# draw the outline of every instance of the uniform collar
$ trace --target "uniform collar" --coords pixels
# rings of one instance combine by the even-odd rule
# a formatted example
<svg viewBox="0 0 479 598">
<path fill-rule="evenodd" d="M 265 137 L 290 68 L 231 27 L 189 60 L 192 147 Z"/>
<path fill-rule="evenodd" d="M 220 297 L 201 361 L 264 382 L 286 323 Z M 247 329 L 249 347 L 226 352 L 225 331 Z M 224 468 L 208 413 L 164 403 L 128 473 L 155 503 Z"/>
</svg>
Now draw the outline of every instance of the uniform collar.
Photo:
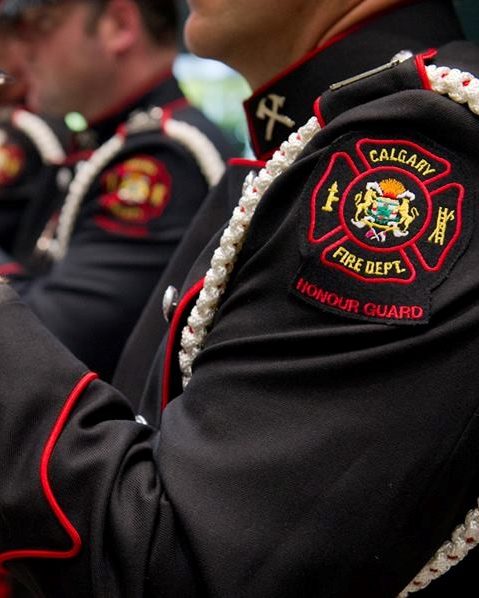
<svg viewBox="0 0 479 598">
<path fill-rule="evenodd" d="M 258 159 L 268 159 L 289 134 L 305 123 L 311 117 L 314 100 L 326 90 L 332 83 L 343 80 L 387 62 L 399 51 L 406 50 L 421 52 L 431 47 L 438 47 L 463 36 L 457 17 L 449 0 L 423 0 L 405 2 L 394 9 L 381 13 L 334 38 L 305 57 L 256 91 L 244 104 L 253 150 Z"/>
<path fill-rule="evenodd" d="M 114 135 L 120 125 L 124 124 L 129 118 L 134 111 L 146 110 L 154 106 L 159 106 L 163 108 L 168 106 L 186 102 L 185 98 L 178 85 L 178 84 L 171 71 L 168 71 L 147 84 L 143 89 L 139 90 L 95 119 L 89 122 L 89 127 L 88 131 L 95 136 L 96 144 L 101 144 Z"/>
</svg>

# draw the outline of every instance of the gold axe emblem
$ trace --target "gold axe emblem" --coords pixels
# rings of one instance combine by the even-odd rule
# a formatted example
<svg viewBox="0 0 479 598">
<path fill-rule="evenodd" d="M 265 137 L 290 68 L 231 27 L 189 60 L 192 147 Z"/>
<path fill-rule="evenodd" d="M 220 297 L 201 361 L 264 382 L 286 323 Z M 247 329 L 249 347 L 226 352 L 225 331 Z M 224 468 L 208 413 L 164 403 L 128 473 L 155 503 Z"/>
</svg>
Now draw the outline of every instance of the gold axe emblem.
<svg viewBox="0 0 479 598">
<path fill-rule="evenodd" d="M 286 115 L 279 113 L 279 109 L 283 107 L 286 99 L 284 96 L 280 96 L 276 94 L 269 94 L 268 96 L 261 99 L 256 114 L 257 117 L 262 120 L 269 118 L 266 128 L 266 132 L 265 137 L 267 141 L 271 141 L 272 139 L 274 128 L 277 122 L 282 124 L 289 128 L 294 127 L 295 123 L 293 120 Z M 270 106 L 266 103 L 270 100 Z"/>
</svg>

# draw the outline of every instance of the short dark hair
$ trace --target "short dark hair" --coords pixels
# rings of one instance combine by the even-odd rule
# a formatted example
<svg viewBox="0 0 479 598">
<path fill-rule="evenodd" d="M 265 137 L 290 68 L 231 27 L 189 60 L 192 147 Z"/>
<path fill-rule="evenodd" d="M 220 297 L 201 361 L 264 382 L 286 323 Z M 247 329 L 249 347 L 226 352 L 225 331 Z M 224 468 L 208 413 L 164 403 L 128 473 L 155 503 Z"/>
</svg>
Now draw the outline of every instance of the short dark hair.
<svg viewBox="0 0 479 598">
<path fill-rule="evenodd" d="M 175 39 L 178 32 L 179 22 L 179 18 L 177 6 L 175 0 L 136 0 L 142 15 L 145 26 L 153 38 L 157 40 L 161 39 L 161 35 L 168 35 Z"/>
<path fill-rule="evenodd" d="M 176 0 L 132 0 L 137 4 L 146 30 L 157 44 L 169 43 L 175 40 L 178 32 L 179 17 Z M 100 10 L 104 8 L 110 0 L 94 0 L 94 3 L 99 5 Z"/>
</svg>

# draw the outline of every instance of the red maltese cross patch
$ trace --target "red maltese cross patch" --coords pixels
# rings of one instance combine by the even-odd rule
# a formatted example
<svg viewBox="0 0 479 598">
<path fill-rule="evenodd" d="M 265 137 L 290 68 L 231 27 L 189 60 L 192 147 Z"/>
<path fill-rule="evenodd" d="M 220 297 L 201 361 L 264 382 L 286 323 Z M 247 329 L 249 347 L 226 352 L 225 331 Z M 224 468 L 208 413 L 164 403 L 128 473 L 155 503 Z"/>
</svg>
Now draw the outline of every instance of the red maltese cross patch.
<svg viewBox="0 0 479 598">
<path fill-rule="evenodd" d="M 303 204 L 306 208 L 302 242 L 303 263 L 293 283 L 292 290 L 295 295 L 320 308 L 343 316 L 394 324 L 415 324 L 428 322 L 432 290 L 440 284 L 465 248 L 470 236 L 470 218 L 465 218 L 465 189 L 460 181 L 464 178 L 453 166 L 453 159 L 446 158 L 446 150 L 440 149 L 430 142 L 422 143 L 402 138 L 395 139 L 357 138 L 340 145 L 340 150 L 333 152 L 328 161 L 318 165 L 305 194 Z"/>
<path fill-rule="evenodd" d="M 160 217 L 168 202 L 171 190 L 171 177 L 165 165 L 154 158 L 145 155 L 131 158 L 111 168 L 101 177 L 102 193 L 99 202 L 102 212 L 95 218 L 97 225 L 108 231 L 130 236 L 142 237 L 147 235 L 149 222 Z"/>
</svg>

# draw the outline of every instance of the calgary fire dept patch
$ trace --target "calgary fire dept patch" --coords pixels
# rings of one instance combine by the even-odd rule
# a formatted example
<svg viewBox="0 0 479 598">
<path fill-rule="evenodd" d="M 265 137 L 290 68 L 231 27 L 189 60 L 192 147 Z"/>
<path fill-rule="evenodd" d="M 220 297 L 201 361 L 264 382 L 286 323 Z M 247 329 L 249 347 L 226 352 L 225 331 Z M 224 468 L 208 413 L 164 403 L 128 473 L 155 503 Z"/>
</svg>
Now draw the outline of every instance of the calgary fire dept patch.
<svg viewBox="0 0 479 598">
<path fill-rule="evenodd" d="M 112 168 L 103 175 L 101 182 L 103 193 L 99 201 L 103 212 L 95 218 L 99 226 L 109 231 L 132 236 L 144 236 L 147 232 L 147 224 L 152 220 L 161 216 L 169 200 L 171 189 L 171 176 L 163 163 L 149 156 L 136 156 Z"/>
<path fill-rule="evenodd" d="M 470 218 L 465 219 L 465 188 L 454 178 L 462 176 L 446 157 L 446 150 L 437 148 L 430 142 L 420 143 L 405 139 L 357 138 L 341 145 L 341 151 L 333 152 L 326 164 L 320 164 L 314 173 L 304 197 L 305 223 L 302 233 L 302 253 L 305 258 L 291 288 L 295 295 L 325 310 L 353 318 L 397 324 L 426 323 L 429 317 L 431 291 L 441 283 L 465 248 L 470 237 Z"/>
<path fill-rule="evenodd" d="M 11 144 L 7 144 L 3 145 L 0 145 L 0 186 L 6 186 L 15 182 L 22 172 L 25 164 L 25 155 L 23 149 L 19 146 Z"/>
</svg>

